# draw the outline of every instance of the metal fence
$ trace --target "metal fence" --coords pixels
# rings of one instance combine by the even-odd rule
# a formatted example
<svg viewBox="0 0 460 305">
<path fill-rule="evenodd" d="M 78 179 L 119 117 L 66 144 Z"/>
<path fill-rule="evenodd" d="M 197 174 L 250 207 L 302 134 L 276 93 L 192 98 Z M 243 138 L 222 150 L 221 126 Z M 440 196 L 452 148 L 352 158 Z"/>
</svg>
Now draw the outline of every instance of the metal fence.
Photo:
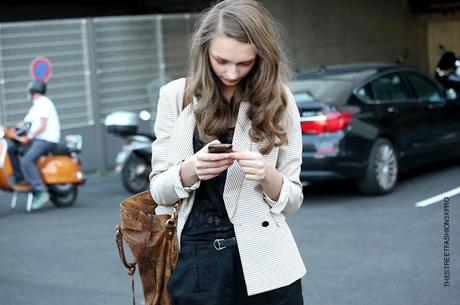
<svg viewBox="0 0 460 305">
<path fill-rule="evenodd" d="M 182 14 L 174 15 L 159 15 L 116 17 L 11 23 L 0 23 L 0 123 L 9 125 L 22 120 L 29 109 L 30 105 L 26 98 L 26 85 L 29 79 L 29 66 L 34 57 L 45 56 L 53 63 L 53 75 L 48 85 L 49 89 L 48 94 L 55 104 L 59 113 L 63 129 L 90 126 L 104 118 L 110 112 L 116 110 L 127 110 L 131 111 L 148 110 L 155 116 L 156 103 L 159 86 L 171 79 L 185 75 L 188 56 L 188 42 L 196 15 Z"/>
</svg>

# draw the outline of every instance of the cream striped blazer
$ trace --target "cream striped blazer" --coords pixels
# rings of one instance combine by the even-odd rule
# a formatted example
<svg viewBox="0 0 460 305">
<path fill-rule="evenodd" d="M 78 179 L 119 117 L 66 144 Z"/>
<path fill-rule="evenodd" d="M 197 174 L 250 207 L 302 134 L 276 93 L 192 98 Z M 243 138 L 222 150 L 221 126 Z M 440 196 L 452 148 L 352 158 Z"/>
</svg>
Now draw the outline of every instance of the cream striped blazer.
<svg viewBox="0 0 460 305">
<path fill-rule="evenodd" d="M 285 218 L 298 210 L 303 200 L 302 186 L 299 179 L 300 167 L 302 159 L 302 143 L 298 108 L 290 91 L 286 88 L 289 98 L 285 121 L 289 143 L 280 147 L 275 147 L 269 154 L 264 156 L 266 161 L 274 165 L 283 176 L 283 186 L 277 202 L 273 201 L 265 194 L 259 183 L 245 179 L 243 173 L 236 162 L 228 169 L 223 197 L 229 218 L 233 223 L 241 259 L 248 295 L 253 295 L 289 285 L 306 274 L 306 269 Z M 160 90 L 156 121 L 154 130 L 157 138 L 152 145 L 152 171 L 150 175 L 150 188 L 152 197 L 159 206 L 156 210 L 157 214 L 171 214 L 175 203 L 181 200 L 177 225 L 177 234 L 179 242 L 182 230 L 193 206 L 195 191 L 200 186 L 200 181 L 189 187 L 183 187 L 180 177 L 180 167 L 182 161 L 193 155 L 193 134 L 195 123 L 192 106 L 196 101 L 182 110 L 183 97 L 185 86 L 185 77 L 166 84 Z M 249 105 L 246 101 L 240 104 L 232 145 L 236 148 L 255 151 L 264 143 L 253 143 L 248 134 L 252 124 L 247 117 Z"/>
</svg>

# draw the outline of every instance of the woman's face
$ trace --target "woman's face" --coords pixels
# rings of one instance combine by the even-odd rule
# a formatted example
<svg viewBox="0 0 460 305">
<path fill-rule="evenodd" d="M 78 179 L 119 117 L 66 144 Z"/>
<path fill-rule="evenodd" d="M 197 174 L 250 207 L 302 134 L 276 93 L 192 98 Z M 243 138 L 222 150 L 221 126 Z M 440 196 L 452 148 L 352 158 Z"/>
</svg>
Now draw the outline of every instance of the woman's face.
<svg viewBox="0 0 460 305">
<path fill-rule="evenodd" d="M 223 35 L 218 35 L 211 40 L 209 48 L 209 57 L 212 69 L 225 87 L 237 87 L 241 80 L 250 72 L 254 65 L 257 57 L 256 48 L 249 43 L 243 43 Z"/>
</svg>

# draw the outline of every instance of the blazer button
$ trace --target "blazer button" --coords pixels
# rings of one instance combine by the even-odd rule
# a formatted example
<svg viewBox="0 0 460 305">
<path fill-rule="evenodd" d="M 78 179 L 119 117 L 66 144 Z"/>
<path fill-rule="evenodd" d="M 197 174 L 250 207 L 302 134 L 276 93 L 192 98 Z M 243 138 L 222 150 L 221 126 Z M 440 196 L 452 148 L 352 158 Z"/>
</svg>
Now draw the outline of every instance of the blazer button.
<svg viewBox="0 0 460 305">
<path fill-rule="evenodd" d="M 267 221 L 263 221 L 262 224 L 263 227 L 265 227 L 269 226 L 269 222 Z"/>
</svg>

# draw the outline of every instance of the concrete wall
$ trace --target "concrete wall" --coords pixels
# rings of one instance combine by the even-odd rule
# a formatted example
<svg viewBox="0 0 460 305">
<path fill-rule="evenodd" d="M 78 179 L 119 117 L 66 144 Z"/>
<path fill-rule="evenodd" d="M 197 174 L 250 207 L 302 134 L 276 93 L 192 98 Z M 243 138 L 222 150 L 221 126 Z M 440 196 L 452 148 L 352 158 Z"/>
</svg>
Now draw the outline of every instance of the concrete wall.
<svg viewBox="0 0 460 305">
<path fill-rule="evenodd" d="M 407 0 L 389 0 L 385 1 L 369 0 L 353 0 L 349 1 L 333 0 L 291 0 L 287 1 L 275 0 L 261 0 L 271 13 L 275 19 L 285 27 L 287 38 L 287 47 L 294 68 L 309 68 L 320 65 L 359 62 L 392 62 L 407 49 L 409 57 L 407 63 L 417 66 L 426 71 L 428 68 L 427 53 L 426 22 L 423 17 L 411 15 Z"/>
<path fill-rule="evenodd" d="M 433 14 L 427 18 L 427 32 L 428 58 L 430 71 L 434 71 L 438 61 L 442 53 L 439 48 L 440 43 L 446 50 L 453 51 L 458 57 L 460 54 L 460 14 L 454 15 Z"/>
</svg>

